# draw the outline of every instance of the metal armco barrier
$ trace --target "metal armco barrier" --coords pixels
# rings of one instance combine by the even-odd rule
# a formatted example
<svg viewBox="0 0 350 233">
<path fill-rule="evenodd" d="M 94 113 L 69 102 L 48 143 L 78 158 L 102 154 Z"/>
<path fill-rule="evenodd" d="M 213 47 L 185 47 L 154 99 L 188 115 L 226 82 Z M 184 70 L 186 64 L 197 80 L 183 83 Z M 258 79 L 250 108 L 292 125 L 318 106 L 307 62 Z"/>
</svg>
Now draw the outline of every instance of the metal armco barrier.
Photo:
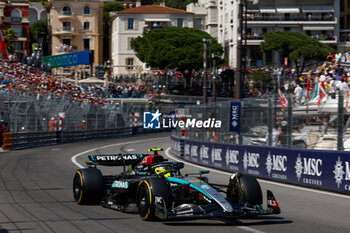
<svg viewBox="0 0 350 233">
<path fill-rule="evenodd" d="M 3 136 L 3 148 L 4 150 L 9 149 L 18 149 L 36 147 L 45 145 L 49 145 L 56 144 L 57 142 L 57 136 L 56 132 L 42 132 L 38 133 L 4 133 Z"/>
<path fill-rule="evenodd" d="M 173 136 L 171 146 L 173 153 L 177 156 L 181 157 L 186 160 L 209 167 L 218 168 L 226 171 L 235 172 L 239 171 L 243 173 L 252 175 L 260 178 L 267 179 L 283 183 L 288 183 L 308 187 L 327 190 L 341 193 L 350 194 L 350 152 L 338 151 L 334 151 L 295 149 L 274 147 L 250 146 L 207 142 L 203 142 L 178 138 Z"/>
<path fill-rule="evenodd" d="M 90 140 L 95 139 L 101 139 L 114 138 L 131 136 L 132 134 L 132 129 L 129 127 L 125 127 L 127 128 L 107 129 L 93 130 L 73 131 L 62 131 L 60 135 L 62 143 L 73 142 Z"/>
<path fill-rule="evenodd" d="M 137 127 L 131 127 L 108 129 L 89 130 L 75 131 L 55 131 L 32 133 L 3 133 L 3 146 L 2 146 L 4 150 L 15 149 L 22 149 L 57 144 L 83 141 L 92 140 L 113 138 L 126 137 L 139 134 L 152 133 L 158 133 L 168 131 L 170 130 L 165 129 L 156 129 L 146 130 L 141 126 Z"/>
</svg>

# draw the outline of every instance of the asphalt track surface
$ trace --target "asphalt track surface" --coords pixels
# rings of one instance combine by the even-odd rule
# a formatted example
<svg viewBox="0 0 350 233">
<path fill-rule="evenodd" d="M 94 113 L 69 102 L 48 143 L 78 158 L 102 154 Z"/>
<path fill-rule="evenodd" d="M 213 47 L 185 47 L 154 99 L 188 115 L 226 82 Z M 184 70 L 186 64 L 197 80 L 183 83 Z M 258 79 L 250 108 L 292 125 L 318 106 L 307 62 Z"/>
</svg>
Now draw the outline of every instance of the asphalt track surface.
<svg viewBox="0 0 350 233">
<path fill-rule="evenodd" d="M 151 222 L 142 221 L 137 214 L 128 214 L 104 208 L 97 205 L 84 206 L 76 204 L 73 199 L 72 188 L 72 181 L 75 170 L 80 166 L 84 165 L 88 154 L 129 153 L 144 153 L 148 148 L 155 147 L 169 148 L 170 140 L 167 134 L 153 134 L 129 138 L 59 145 L 46 147 L 0 153 L 0 233 L 13 232 L 56 232 L 61 233 L 76 232 L 90 232 L 94 233 L 117 232 L 123 233 L 134 232 L 155 232 L 159 233 L 184 232 L 198 233 L 247 232 L 259 233 L 264 232 L 350 232 L 350 196 L 341 195 L 282 185 L 276 183 L 261 181 L 260 183 L 265 195 L 266 189 L 272 189 L 282 209 L 282 214 L 275 216 L 265 216 L 254 219 L 232 220 L 210 220 Z M 224 172 L 218 172 L 211 170 L 209 177 L 210 182 L 227 183 L 229 174 Z M 186 164 L 183 173 L 199 171 L 201 168 Z M 115 168 L 102 168 L 104 174 L 112 174 L 117 172 Z M 171 160 L 173 156 L 168 151 L 164 151 L 163 155 Z"/>
</svg>

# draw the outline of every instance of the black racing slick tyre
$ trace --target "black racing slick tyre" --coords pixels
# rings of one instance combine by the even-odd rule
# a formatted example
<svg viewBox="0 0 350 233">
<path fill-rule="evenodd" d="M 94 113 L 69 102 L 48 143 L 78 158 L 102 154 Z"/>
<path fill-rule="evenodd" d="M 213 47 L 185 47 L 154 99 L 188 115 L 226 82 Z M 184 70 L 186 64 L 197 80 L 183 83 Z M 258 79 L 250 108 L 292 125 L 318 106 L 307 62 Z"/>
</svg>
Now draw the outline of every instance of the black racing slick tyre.
<svg viewBox="0 0 350 233">
<path fill-rule="evenodd" d="M 74 176 L 73 185 L 73 192 L 75 201 L 79 204 L 98 204 L 101 202 L 104 192 L 104 182 L 103 177 L 101 171 L 95 168 L 86 168 L 77 170 Z"/>
<path fill-rule="evenodd" d="M 155 197 L 161 197 L 165 204 L 166 208 L 171 208 L 172 198 L 171 191 L 169 185 L 166 180 L 167 179 L 154 177 L 155 178 L 151 178 L 144 180 L 140 181 L 137 192 L 137 199 L 136 197 L 137 202 L 138 212 L 142 220 L 149 221 L 155 220 Z"/>
<path fill-rule="evenodd" d="M 247 175 L 243 175 L 239 177 L 239 179 L 243 195 L 244 201 L 247 202 L 252 205 L 261 205 L 263 200 L 262 193 L 260 185 L 256 179 L 255 177 Z"/>
</svg>

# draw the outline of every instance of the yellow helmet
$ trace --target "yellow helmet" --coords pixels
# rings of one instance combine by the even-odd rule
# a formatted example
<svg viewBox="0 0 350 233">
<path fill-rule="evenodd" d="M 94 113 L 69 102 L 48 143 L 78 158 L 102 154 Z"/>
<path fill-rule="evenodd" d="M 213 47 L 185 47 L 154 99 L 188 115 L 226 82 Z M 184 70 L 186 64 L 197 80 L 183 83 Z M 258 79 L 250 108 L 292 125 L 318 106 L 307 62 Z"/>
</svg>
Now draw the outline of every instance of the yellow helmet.
<svg viewBox="0 0 350 233">
<path fill-rule="evenodd" d="M 170 168 L 166 166 L 163 166 L 155 168 L 155 173 L 158 175 L 163 175 L 165 177 L 170 177 L 171 175 Z"/>
</svg>

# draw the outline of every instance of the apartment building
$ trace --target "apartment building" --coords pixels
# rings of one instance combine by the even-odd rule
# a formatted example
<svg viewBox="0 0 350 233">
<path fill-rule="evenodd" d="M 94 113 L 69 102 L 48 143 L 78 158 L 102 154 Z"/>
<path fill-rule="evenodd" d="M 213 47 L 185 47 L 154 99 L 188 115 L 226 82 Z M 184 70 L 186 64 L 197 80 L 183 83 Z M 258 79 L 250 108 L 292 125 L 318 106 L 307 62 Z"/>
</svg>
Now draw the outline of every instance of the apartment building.
<svg viewBox="0 0 350 233">
<path fill-rule="evenodd" d="M 196 17 L 200 16 L 205 18 L 205 27 L 207 32 L 217 39 L 219 43 L 223 46 L 225 55 L 229 62 L 229 66 L 236 68 L 239 64 L 238 59 L 245 50 L 247 55 L 239 59 L 246 59 L 248 66 L 276 65 L 281 64 L 282 59 L 277 52 L 265 54 L 260 51 L 259 45 L 263 41 L 264 33 L 268 32 L 288 30 L 302 32 L 334 47 L 336 47 L 339 40 L 339 24 L 340 4 L 339 0 L 278 0 L 199 0 L 197 4 L 190 4 L 186 7 L 196 14 Z M 216 15 L 216 20 L 208 21 L 209 15 Z M 218 13 L 209 12 L 214 8 Z M 215 28 L 214 32 L 208 28 Z M 245 9 L 247 9 L 247 13 L 245 18 Z M 202 13 L 205 8 L 206 14 Z"/>
<path fill-rule="evenodd" d="M 340 36 L 339 34 L 340 42 L 338 48 L 338 49 L 340 52 L 344 52 L 349 51 L 350 47 L 350 0 L 341 0 L 340 3 Z"/>
<path fill-rule="evenodd" d="M 247 61 L 249 66 L 274 65 L 283 64 L 284 58 L 279 56 L 278 52 L 266 54 L 261 53 L 259 46 L 266 32 L 283 31 L 291 31 L 302 32 L 307 34 L 323 43 L 328 44 L 333 47 L 336 47 L 339 40 L 339 22 L 340 4 L 339 0 L 320 0 L 316 1 L 312 0 L 259 0 L 258 4 L 254 5 L 249 1 L 247 5 L 247 17 L 246 15 L 247 24 L 246 41 L 243 34 L 243 46 L 247 48 Z"/>
<path fill-rule="evenodd" d="M 146 30 L 151 30 L 154 28 L 173 26 L 178 27 L 194 27 L 195 18 L 193 13 L 182 10 L 167 7 L 160 5 L 150 5 L 140 6 L 138 1 L 137 7 L 127 9 L 123 11 L 113 12 L 110 17 L 111 25 L 111 54 L 113 69 L 113 75 L 118 75 L 122 74 L 129 75 L 137 75 L 145 71 L 150 69 L 136 57 L 134 50 L 131 47 L 131 41 L 142 34 Z M 196 25 L 201 28 L 203 25 Z"/>
<path fill-rule="evenodd" d="M 195 13 L 195 17 L 194 21 L 195 25 L 195 28 L 200 29 L 205 31 L 213 37 L 217 39 L 218 35 L 218 12 L 217 7 L 216 0 L 198 0 L 198 2 L 187 5 L 186 10 L 186 11 Z"/>
<path fill-rule="evenodd" d="M 63 0 L 49 0 L 46 9 L 48 13 L 48 22 L 50 30 L 51 42 L 51 55 L 57 55 L 69 52 L 77 52 L 87 50 L 94 50 L 94 60 L 93 67 L 103 64 L 102 63 L 103 13 L 103 1 L 97 0 L 77 0 L 73 1 Z M 71 68 L 57 68 L 55 72 L 62 75 L 70 75 L 77 69 L 73 67 Z"/>
<path fill-rule="evenodd" d="M 13 0 L 9 1 L 5 0 L 1 0 L 0 3 L 0 25 L 1 29 L 8 28 L 12 28 L 16 33 L 16 40 L 12 41 L 11 40 L 11 44 L 17 53 L 22 54 L 25 56 L 29 54 L 29 2 L 26 0 Z"/>
</svg>

